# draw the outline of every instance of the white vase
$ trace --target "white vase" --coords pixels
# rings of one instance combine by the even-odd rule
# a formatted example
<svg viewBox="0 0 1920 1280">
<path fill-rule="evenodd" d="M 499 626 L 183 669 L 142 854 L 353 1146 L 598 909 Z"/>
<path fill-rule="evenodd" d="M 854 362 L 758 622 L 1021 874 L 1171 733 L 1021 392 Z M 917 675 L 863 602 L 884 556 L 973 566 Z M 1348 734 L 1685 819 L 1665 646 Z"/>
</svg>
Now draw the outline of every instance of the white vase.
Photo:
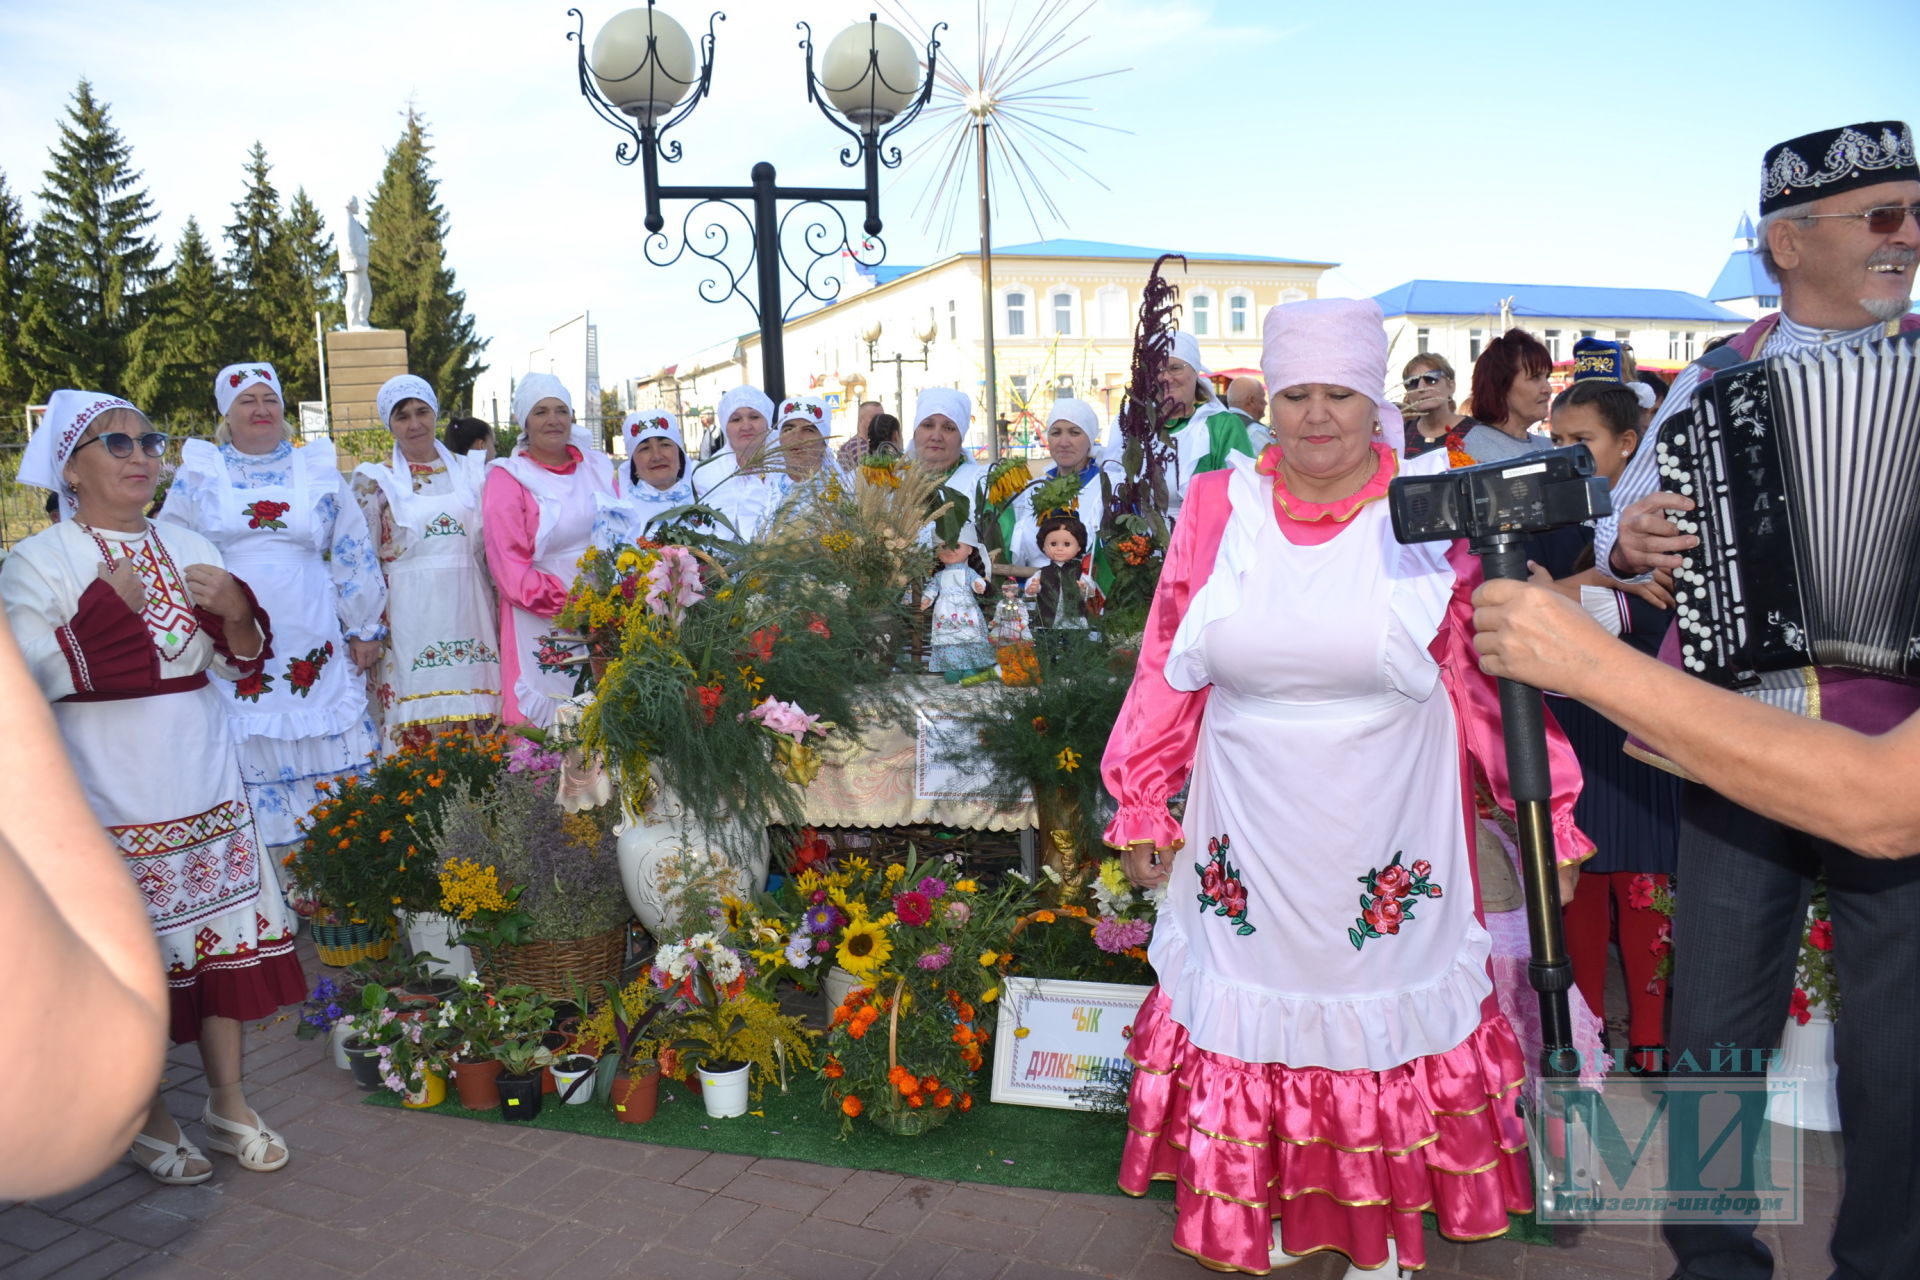
<svg viewBox="0 0 1920 1280">
<path fill-rule="evenodd" d="M 701 1067 L 698 1071 L 704 1105 L 710 1118 L 731 1118 L 746 1114 L 749 1098 L 749 1079 L 750 1067 L 744 1065 L 731 1071 L 713 1073 Z"/>
<path fill-rule="evenodd" d="M 826 997 L 829 1015 L 843 1004 L 848 994 L 861 985 L 861 980 L 854 974 L 837 965 L 831 965 L 823 976 L 822 987 Z"/>
<path fill-rule="evenodd" d="M 1789 1016 L 1782 1035 L 1778 1064 L 1769 1070 L 1769 1081 L 1798 1081 L 1798 1088 L 1775 1093 L 1769 1103 L 1769 1120 L 1803 1129 L 1836 1133 L 1840 1129 L 1833 1024 L 1825 1008 L 1815 1005 L 1805 1026 Z"/>
<path fill-rule="evenodd" d="M 616 834 L 616 852 L 627 897 L 643 927 L 657 939 L 671 936 L 665 924 L 670 907 L 667 888 L 661 882 L 662 864 L 684 851 L 705 855 L 735 882 L 733 891 L 745 899 L 765 886 L 770 855 L 764 831 L 750 831 L 744 824 L 730 821 L 711 821 L 694 812 L 656 779 L 650 790 L 650 804 L 637 819 L 624 810 Z"/>
<path fill-rule="evenodd" d="M 345 1070 L 350 1069 L 351 1065 L 345 1050 L 346 1041 L 352 1037 L 351 1023 L 343 1018 L 330 1027 L 327 1038 L 328 1054 L 335 1067 Z"/>
<path fill-rule="evenodd" d="M 459 979 L 475 972 L 470 950 L 453 941 L 463 929 L 453 917 L 440 913 L 423 912 L 419 913 L 402 913 L 402 922 L 408 938 L 410 949 L 415 953 L 427 953 L 438 959 L 427 966 L 432 975 Z"/>
</svg>

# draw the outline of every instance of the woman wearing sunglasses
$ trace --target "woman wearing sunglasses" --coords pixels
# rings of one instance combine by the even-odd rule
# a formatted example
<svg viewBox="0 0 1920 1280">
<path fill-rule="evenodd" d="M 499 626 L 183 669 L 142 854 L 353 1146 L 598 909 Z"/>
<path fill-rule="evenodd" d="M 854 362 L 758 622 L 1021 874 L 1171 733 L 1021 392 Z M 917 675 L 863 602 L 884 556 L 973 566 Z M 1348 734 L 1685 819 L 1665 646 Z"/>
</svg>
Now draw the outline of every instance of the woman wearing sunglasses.
<svg viewBox="0 0 1920 1280">
<path fill-rule="evenodd" d="M 17 545 L 0 570 L 0 596 L 28 666 L 47 698 L 87 798 L 141 889 L 167 977 L 171 1039 L 198 1043 L 210 1091 L 202 1117 L 209 1149 L 236 1156 L 243 1168 L 267 1173 L 288 1161 L 286 1144 L 249 1108 L 241 1084 L 242 1025 L 304 998 L 306 984 L 294 954 L 289 920 L 248 801 L 222 688 L 259 679 L 274 659 L 274 635 L 248 584 L 228 573 L 214 544 L 192 530 L 146 520 L 168 441 L 132 404 L 100 392 L 57 391 L 23 455 L 19 479 L 60 495 L 63 520 Z M 213 1168 L 156 1098 L 131 1154 L 155 1179 L 172 1185 L 204 1182 Z"/>
<path fill-rule="evenodd" d="M 160 518 L 186 526 L 214 543 L 232 568 L 253 585 L 276 627 L 275 656 L 262 671 L 224 690 L 248 792 L 263 839 L 282 850 L 304 840 L 298 824 L 319 800 L 319 785 L 366 771 L 378 743 L 361 674 L 378 659 L 385 628 L 386 588 L 362 512 L 346 490 L 332 442 L 323 438 L 293 449 L 278 376 L 266 363 L 249 362 L 223 369 L 213 389 L 222 418 L 215 441 L 187 441 Z"/>
<path fill-rule="evenodd" d="M 1464 433 L 1476 424 L 1471 418 L 1457 412 L 1455 407 L 1456 375 L 1451 365 L 1444 357 L 1434 353 L 1422 353 L 1409 360 L 1403 369 L 1402 380 L 1405 397 L 1402 407 L 1405 424 L 1403 457 L 1410 458 L 1444 445 L 1447 435 L 1454 432 Z"/>
<path fill-rule="evenodd" d="M 438 399 L 424 378 L 406 373 L 387 380 L 376 394 L 376 409 L 395 442 L 388 463 L 360 463 L 352 487 L 374 538 L 387 583 L 389 638 L 371 678 L 387 750 L 425 745 L 441 730 L 485 731 L 499 719 L 501 702 L 497 618 L 486 571 L 481 526 L 481 500 L 486 464 L 483 452 L 455 455 L 436 438 Z"/>
</svg>

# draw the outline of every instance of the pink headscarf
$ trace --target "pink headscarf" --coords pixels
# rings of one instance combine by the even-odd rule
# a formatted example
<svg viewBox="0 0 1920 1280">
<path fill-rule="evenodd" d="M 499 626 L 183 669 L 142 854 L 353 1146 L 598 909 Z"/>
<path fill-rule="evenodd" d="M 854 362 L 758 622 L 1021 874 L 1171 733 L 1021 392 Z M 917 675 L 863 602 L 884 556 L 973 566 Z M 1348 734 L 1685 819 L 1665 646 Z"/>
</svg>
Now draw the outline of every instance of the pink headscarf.
<svg viewBox="0 0 1920 1280">
<path fill-rule="evenodd" d="M 1385 395 L 1388 345 L 1380 306 L 1371 299 L 1317 299 L 1274 306 L 1268 311 L 1264 325 L 1261 368 L 1269 394 L 1276 395 L 1287 388 L 1313 383 L 1341 386 L 1371 398 L 1379 410 L 1379 431 L 1398 450 L 1404 437 L 1401 414 Z"/>
</svg>

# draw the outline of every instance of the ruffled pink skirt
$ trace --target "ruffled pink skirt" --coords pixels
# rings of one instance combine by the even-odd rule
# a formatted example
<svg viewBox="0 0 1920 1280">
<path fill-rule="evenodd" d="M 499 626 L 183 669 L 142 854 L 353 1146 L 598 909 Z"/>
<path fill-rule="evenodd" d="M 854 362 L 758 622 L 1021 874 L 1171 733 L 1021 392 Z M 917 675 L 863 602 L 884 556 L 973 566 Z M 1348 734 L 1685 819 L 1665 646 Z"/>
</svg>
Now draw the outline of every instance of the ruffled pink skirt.
<svg viewBox="0 0 1920 1280">
<path fill-rule="evenodd" d="M 1170 1014 L 1170 1001 L 1157 986 L 1142 1005 L 1128 1052 L 1137 1067 L 1130 1096 L 1129 1128 L 1118 1179 L 1122 1191 L 1143 1196 L 1154 1179 L 1175 1181 L 1178 1216 L 1173 1245 L 1215 1269 L 1267 1274 L 1275 1220 L 1283 1249 L 1292 1254 L 1338 1249 L 1364 1268 L 1385 1265 L 1387 1236 L 1392 1235 L 1401 1268 L 1425 1266 L 1421 1212 L 1434 1211 L 1442 1234 L 1455 1239 L 1487 1239 L 1506 1232 L 1509 1212 L 1531 1211 L 1533 1201 L 1524 1127 L 1516 1109 L 1525 1068 L 1512 1030 L 1496 1012 L 1454 1049 L 1381 1072 L 1248 1063 L 1196 1048 Z"/>
</svg>

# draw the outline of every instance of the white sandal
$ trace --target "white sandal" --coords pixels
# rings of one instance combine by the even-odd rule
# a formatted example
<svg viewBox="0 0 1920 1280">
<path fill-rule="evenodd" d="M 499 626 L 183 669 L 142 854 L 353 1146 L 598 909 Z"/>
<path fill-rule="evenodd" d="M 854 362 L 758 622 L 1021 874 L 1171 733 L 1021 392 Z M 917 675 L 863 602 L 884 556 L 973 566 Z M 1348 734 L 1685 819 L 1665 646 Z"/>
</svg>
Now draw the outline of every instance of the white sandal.
<svg viewBox="0 0 1920 1280">
<path fill-rule="evenodd" d="M 234 1156 L 245 1170 L 259 1172 L 273 1172 L 285 1166 L 290 1158 L 290 1152 L 282 1138 L 263 1124 L 250 1125 L 218 1116 L 213 1112 L 210 1103 L 203 1110 L 201 1120 L 207 1131 L 207 1146 L 215 1151 Z M 277 1160 L 269 1162 L 266 1155 L 272 1147 L 279 1147 L 282 1153 Z"/>
<path fill-rule="evenodd" d="M 211 1179 L 213 1172 L 212 1165 L 203 1152 L 182 1134 L 178 1141 L 170 1143 L 143 1133 L 137 1133 L 128 1156 L 160 1184 L 178 1186 L 197 1185 Z M 206 1163 L 206 1169 L 198 1173 L 186 1172 L 194 1161 Z M 141 1157 L 142 1148 L 155 1154 L 149 1159 Z"/>
</svg>

